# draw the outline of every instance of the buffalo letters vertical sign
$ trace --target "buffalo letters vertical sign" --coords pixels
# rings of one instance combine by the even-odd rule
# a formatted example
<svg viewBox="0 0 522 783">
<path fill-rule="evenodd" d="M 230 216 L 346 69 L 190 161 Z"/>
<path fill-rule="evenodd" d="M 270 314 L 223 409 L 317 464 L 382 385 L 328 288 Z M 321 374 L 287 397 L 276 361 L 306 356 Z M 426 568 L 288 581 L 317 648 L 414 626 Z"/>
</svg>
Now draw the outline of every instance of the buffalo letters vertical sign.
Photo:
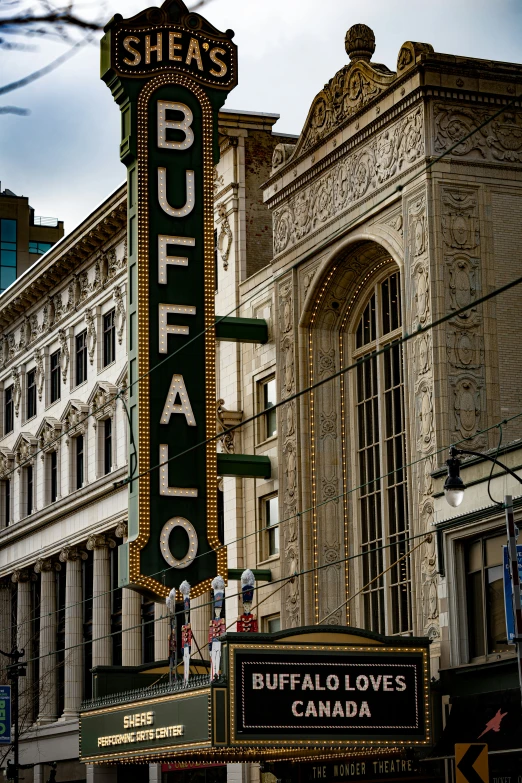
<svg viewBox="0 0 522 783">
<path fill-rule="evenodd" d="M 227 573 L 226 550 L 218 539 L 216 442 L 200 445 L 216 434 L 213 184 L 213 168 L 218 159 L 217 116 L 227 94 L 237 84 L 237 54 L 230 30 L 222 34 L 200 16 L 189 11 L 180 0 L 169 0 L 160 8 L 151 8 L 126 21 L 117 15 L 107 26 L 102 43 L 102 74 L 122 112 L 121 158 L 128 171 L 128 402 L 131 425 L 129 444 L 129 541 L 120 548 L 120 583 L 164 597 L 185 578 L 192 584 L 194 597 L 208 589 L 214 575 Z"/>
</svg>

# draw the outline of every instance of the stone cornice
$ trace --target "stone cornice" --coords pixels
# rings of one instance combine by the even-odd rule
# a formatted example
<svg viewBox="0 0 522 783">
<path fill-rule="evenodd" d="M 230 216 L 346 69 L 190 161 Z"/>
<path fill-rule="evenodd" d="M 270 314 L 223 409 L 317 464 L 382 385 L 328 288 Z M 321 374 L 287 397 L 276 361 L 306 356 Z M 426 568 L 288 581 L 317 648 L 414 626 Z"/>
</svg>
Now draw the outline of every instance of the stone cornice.
<svg viewBox="0 0 522 783">
<path fill-rule="evenodd" d="M 42 300 L 48 292 L 53 289 L 85 260 L 101 249 L 126 227 L 126 185 L 122 185 L 84 221 L 80 226 L 57 243 L 10 286 L 0 297 L 0 329 L 11 323 L 36 303 Z"/>
</svg>

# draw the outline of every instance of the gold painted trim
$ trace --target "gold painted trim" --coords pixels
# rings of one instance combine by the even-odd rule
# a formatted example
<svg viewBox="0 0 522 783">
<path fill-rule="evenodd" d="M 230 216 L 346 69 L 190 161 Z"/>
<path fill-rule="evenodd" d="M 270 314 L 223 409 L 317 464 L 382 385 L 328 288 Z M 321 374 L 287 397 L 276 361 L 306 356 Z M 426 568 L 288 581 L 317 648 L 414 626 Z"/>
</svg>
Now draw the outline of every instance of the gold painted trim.
<svg viewBox="0 0 522 783">
<path fill-rule="evenodd" d="M 214 245 L 213 162 L 213 116 L 211 104 L 203 89 L 185 75 L 168 73 L 151 78 L 141 91 L 138 100 L 138 162 L 138 255 L 137 259 L 138 372 L 138 470 L 141 475 L 138 481 L 138 537 L 129 543 L 129 582 L 146 589 L 163 598 L 168 596 L 170 589 L 157 579 L 141 573 L 141 551 L 150 539 L 150 482 L 150 429 L 149 322 L 149 270 L 148 265 L 149 243 L 148 169 L 148 106 L 150 98 L 159 87 L 170 84 L 181 85 L 193 93 L 199 101 L 202 110 L 203 158 L 204 282 L 205 334 L 204 341 L 206 392 L 206 411 L 205 436 L 207 440 L 215 436 L 215 407 L 216 391 L 215 368 L 215 290 Z M 212 441 L 206 445 L 206 491 L 207 503 L 206 514 L 208 543 L 216 551 L 217 571 L 227 580 L 227 550 L 219 540 L 217 514 L 217 467 L 216 442 Z M 192 597 L 197 597 L 211 589 L 210 578 L 192 587 Z"/>
<path fill-rule="evenodd" d="M 250 645 L 238 644 L 229 644 L 229 651 L 230 730 L 230 746 L 254 746 L 258 748 L 291 743 L 303 747 L 320 743 L 328 747 L 373 746 L 378 747 L 398 746 L 403 747 L 430 745 L 431 730 L 429 696 L 429 657 L 427 648 L 405 647 L 373 647 L 345 645 L 306 645 L 254 644 Z M 364 740 L 360 738 L 352 740 L 327 740 L 293 739 L 268 740 L 238 739 L 236 733 L 235 694 L 235 658 L 234 654 L 236 650 L 257 652 L 261 650 L 272 651 L 283 650 L 294 651 L 311 650 L 309 651 L 392 653 L 421 653 L 423 665 L 424 708 L 425 738 L 417 740 Z"/>
</svg>

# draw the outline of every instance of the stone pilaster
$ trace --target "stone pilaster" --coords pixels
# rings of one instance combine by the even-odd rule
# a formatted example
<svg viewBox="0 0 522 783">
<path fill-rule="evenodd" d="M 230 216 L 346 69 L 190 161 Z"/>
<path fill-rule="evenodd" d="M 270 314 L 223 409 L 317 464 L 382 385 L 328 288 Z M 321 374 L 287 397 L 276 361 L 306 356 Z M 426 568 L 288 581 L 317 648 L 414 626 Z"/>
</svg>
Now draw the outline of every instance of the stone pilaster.
<svg viewBox="0 0 522 783">
<path fill-rule="evenodd" d="M 31 583 L 32 579 L 29 570 L 17 570 L 12 575 L 12 580 L 17 586 L 17 646 L 19 650 L 24 650 L 25 654 L 23 660 L 28 661 L 31 657 L 32 648 L 31 639 Z M 33 672 L 32 664 L 28 664 L 26 676 L 19 679 L 19 701 L 20 729 L 26 729 L 33 723 L 33 702 L 32 698 Z"/>
<path fill-rule="evenodd" d="M 122 588 L 122 665 L 127 666 L 139 666 L 142 662 L 142 643 L 141 620 L 141 598 L 140 594 L 133 590 L 126 588 Z M 115 532 L 116 538 L 121 538 L 126 541 L 128 533 L 127 521 L 122 521 L 116 527 Z"/>
<path fill-rule="evenodd" d="M 12 647 L 12 642 L 11 627 L 12 623 L 11 612 L 11 585 L 7 582 L 0 582 L 0 649 L 6 651 L 10 651 Z M 0 664 L 0 672 L 5 676 L 5 669 L 9 659 L 3 658 Z"/>
<path fill-rule="evenodd" d="M 192 647 L 192 656 L 200 658 L 195 642 L 197 642 L 201 651 L 201 657 L 205 660 L 209 660 L 209 653 L 207 643 L 209 623 L 212 617 L 211 595 L 209 591 L 196 598 L 191 599 L 191 609 L 190 618 L 194 641 Z M 178 617 L 178 622 L 183 622 L 183 616 Z"/>
<path fill-rule="evenodd" d="M 104 535 L 94 535 L 88 538 L 87 548 L 94 553 L 93 586 L 92 663 L 93 667 L 100 665 L 110 665 L 112 660 L 111 617 L 111 607 L 110 554 L 110 549 L 116 546 L 115 541 Z"/>
<path fill-rule="evenodd" d="M 156 661 L 166 660 L 168 657 L 168 641 L 170 629 L 170 623 L 166 603 L 155 603 L 155 621 L 154 644 L 154 657 Z"/>
<path fill-rule="evenodd" d="M 50 559 L 38 559 L 34 567 L 35 573 L 41 574 L 40 603 L 40 663 L 39 702 L 38 723 L 47 723 L 54 722 L 57 718 L 57 690 L 56 667 L 57 628 L 56 595 L 56 578 L 55 571 L 61 568 L 60 563 L 55 563 Z"/>
<path fill-rule="evenodd" d="M 65 547 L 60 553 L 59 558 L 61 562 L 66 564 L 65 615 L 65 661 L 64 684 L 64 708 L 62 720 L 77 717 L 83 691 L 83 652 L 82 648 L 83 636 L 83 619 L 82 560 L 87 559 L 87 554 L 74 547 Z"/>
</svg>

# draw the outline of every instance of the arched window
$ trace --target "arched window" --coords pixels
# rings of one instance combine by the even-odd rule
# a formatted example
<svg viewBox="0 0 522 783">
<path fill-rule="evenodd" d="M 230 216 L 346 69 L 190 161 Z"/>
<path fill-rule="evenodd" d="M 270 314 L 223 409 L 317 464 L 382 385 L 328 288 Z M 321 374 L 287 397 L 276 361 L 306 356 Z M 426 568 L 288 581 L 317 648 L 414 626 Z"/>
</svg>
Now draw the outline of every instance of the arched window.
<svg viewBox="0 0 522 783">
<path fill-rule="evenodd" d="M 396 565 L 386 570 L 404 555 L 409 547 L 407 539 L 409 534 L 405 461 L 405 437 L 402 347 L 398 340 L 402 334 L 399 272 L 395 272 L 375 283 L 355 329 L 353 340 L 353 360 L 372 357 L 357 367 L 353 392 L 356 417 L 356 450 L 353 468 L 355 481 L 359 486 L 357 500 L 361 549 L 365 554 L 361 557 L 362 619 L 365 628 L 378 632 L 390 634 L 406 634 L 412 631 L 410 568 L 409 558 L 405 557 Z M 390 349 L 378 356 L 371 355 L 387 345 Z"/>
</svg>

